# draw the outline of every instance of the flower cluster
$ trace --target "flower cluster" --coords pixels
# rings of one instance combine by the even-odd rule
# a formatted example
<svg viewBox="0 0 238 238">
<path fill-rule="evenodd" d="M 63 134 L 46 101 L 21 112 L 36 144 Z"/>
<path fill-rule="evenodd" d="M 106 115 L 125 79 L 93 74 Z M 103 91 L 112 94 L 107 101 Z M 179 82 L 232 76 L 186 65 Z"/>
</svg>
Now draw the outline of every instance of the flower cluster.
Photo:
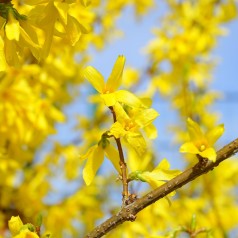
<svg viewBox="0 0 238 238">
<path fill-rule="evenodd" d="M 106 133 L 107 138 L 113 137 L 116 139 L 124 139 L 141 157 L 146 151 L 146 143 L 141 130 L 143 129 L 147 133 L 148 137 L 153 138 L 157 137 L 156 128 L 151 124 L 159 114 L 154 109 L 150 108 L 134 94 L 126 90 L 118 90 L 121 84 L 125 61 L 125 56 L 119 56 L 116 61 L 106 84 L 103 77 L 96 69 L 91 66 L 86 67 L 84 71 L 84 76 L 98 92 L 103 103 L 112 111 L 114 119 L 114 123 Z M 80 157 L 83 159 L 87 158 L 87 162 L 83 171 L 84 180 L 88 186 L 94 177 L 103 160 L 104 155 L 103 151 L 105 151 L 107 157 L 112 161 L 114 166 L 120 173 L 120 169 L 118 169 L 119 162 L 120 160 L 118 152 L 111 144 L 108 139 L 105 139 L 105 133 L 100 142 L 96 145 L 90 148 L 86 154 Z M 114 153 L 107 153 L 110 151 Z"/>
</svg>

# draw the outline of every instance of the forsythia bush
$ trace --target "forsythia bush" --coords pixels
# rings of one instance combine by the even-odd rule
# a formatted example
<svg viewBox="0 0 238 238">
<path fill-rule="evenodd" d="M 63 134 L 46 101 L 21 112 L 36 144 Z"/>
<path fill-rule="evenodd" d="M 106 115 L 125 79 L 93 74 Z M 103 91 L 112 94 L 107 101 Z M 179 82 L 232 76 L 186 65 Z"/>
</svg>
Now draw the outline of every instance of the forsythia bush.
<svg viewBox="0 0 238 238">
<path fill-rule="evenodd" d="M 123 207 L 131 204 L 148 191 L 157 188 L 179 175 L 182 171 L 170 168 L 170 163 L 176 158 L 165 158 L 152 141 L 158 137 L 164 137 L 153 123 L 166 115 L 153 105 L 158 92 L 171 106 L 178 116 L 176 124 L 170 126 L 176 142 L 180 147 L 179 152 L 183 153 L 184 170 L 197 162 L 200 157 L 216 163 L 217 153 L 216 142 L 224 133 L 224 125 L 218 123 L 218 115 L 211 111 L 211 107 L 220 94 L 210 90 L 215 59 L 211 56 L 218 38 L 226 33 L 225 24 L 237 19 L 237 1 L 233 0 L 166 0 L 162 1 L 146 0 L 15 0 L 0 0 L 0 200 L 0 238 L 38 238 L 83 237 L 105 219 L 115 214 Z M 141 211 L 134 222 L 125 223 L 107 233 L 106 237 L 140 238 L 195 237 L 234 238 L 238 228 L 238 206 L 237 202 L 238 162 L 231 159 L 220 165 L 210 173 L 203 175 L 182 189 L 174 191 L 160 200 Z M 145 48 L 149 64 L 142 70 L 131 68 L 126 65 L 127 48 L 119 55 L 113 55 L 114 64 L 107 79 L 89 62 L 93 58 L 92 49 L 103 50 L 112 39 L 121 34 L 116 24 L 126 8 L 133 7 L 136 18 L 146 19 L 152 8 L 159 9 L 162 4 L 166 4 L 166 10 L 160 20 L 160 24 L 153 29 L 154 37 Z M 79 109 L 85 103 L 84 94 L 85 90 L 88 95 L 87 107 L 91 110 L 90 114 L 83 112 L 77 116 L 77 124 L 74 129 L 78 139 L 63 143 L 55 137 L 59 123 L 67 123 L 68 117 L 65 108 L 77 99 Z M 56 199 L 49 199 L 53 194 L 57 194 L 59 185 L 63 191 L 67 186 L 72 186 L 71 192 L 62 194 Z M 169 70 L 164 68 L 164 63 L 169 64 Z M 108 67 L 101 58 L 103 67 Z"/>
</svg>

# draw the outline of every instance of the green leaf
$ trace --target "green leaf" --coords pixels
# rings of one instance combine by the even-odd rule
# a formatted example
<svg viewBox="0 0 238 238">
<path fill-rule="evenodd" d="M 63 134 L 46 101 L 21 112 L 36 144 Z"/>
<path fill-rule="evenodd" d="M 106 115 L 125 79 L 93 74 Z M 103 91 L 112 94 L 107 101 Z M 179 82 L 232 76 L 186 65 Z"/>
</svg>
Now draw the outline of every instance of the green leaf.
<svg viewBox="0 0 238 238">
<path fill-rule="evenodd" d="M 42 225 L 43 217 L 41 213 L 39 213 L 36 218 L 36 226 L 40 227 Z"/>
</svg>

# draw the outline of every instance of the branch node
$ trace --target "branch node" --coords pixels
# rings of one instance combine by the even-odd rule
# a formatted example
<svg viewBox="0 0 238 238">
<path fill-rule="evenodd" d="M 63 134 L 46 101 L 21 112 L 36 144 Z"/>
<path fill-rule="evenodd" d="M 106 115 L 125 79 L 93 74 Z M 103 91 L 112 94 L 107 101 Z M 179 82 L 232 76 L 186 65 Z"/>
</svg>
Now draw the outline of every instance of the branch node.
<svg viewBox="0 0 238 238">
<path fill-rule="evenodd" d="M 129 221 L 134 222 L 136 220 L 136 216 L 132 214 L 129 214 L 127 218 Z"/>
</svg>

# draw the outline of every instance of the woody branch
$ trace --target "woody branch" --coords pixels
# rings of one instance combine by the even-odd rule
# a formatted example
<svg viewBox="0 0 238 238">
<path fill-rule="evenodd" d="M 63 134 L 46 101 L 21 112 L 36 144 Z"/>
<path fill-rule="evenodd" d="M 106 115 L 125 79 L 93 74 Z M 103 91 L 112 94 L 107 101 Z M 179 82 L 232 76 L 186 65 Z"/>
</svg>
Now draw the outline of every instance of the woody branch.
<svg viewBox="0 0 238 238">
<path fill-rule="evenodd" d="M 215 162 L 206 159 L 202 160 L 200 159 L 198 163 L 193 166 L 166 183 L 154 190 L 148 193 L 144 196 L 133 203 L 126 206 L 121 209 L 118 213 L 107 220 L 86 235 L 86 238 L 97 238 L 101 237 L 106 234 L 111 230 L 115 228 L 126 221 L 134 221 L 136 218 L 136 214 L 148 206 L 159 200 L 167 195 L 172 192 L 181 187 L 200 176 L 212 170 L 216 167 L 223 161 L 229 158 L 238 152 L 238 138 L 237 138 L 225 146 L 217 152 L 217 157 Z"/>
</svg>

